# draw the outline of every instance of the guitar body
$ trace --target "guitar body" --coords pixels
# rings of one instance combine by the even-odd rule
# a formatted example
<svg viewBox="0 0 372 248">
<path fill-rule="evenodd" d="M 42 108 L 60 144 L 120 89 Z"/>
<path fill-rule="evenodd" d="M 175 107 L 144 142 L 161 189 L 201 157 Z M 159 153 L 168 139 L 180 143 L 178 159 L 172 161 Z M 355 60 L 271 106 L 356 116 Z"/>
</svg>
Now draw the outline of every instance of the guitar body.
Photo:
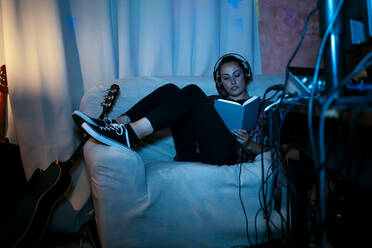
<svg viewBox="0 0 372 248">
<path fill-rule="evenodd" d="M 30 247 L 37 245 L 44 233 L 55 206 L 58 201 L 67 191 L 71 184 L 71 177 L 70 172 L 54 161 L 46 170 L 37 169 L 27 183 L 23 194 L 19 199 L 15 208 L 11 224 L 7 231 L 8 247 Z"/>
</svg>

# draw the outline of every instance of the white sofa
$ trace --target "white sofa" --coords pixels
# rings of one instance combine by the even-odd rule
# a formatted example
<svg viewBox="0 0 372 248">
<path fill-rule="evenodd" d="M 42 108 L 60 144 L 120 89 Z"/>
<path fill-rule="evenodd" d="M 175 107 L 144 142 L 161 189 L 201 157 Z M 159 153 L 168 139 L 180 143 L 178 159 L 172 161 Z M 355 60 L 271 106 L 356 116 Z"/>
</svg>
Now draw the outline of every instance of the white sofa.
<svg viewBox="0 0 372 248">
<path fill-rule="evenodd" d="M 135 152 L 100 144 L 90 139 L 84 147 L 84 156 L 91 187 L 100 241 L 103 247 L 215 247 L 230 247 L 260 243 L 267 240 L 267 227 L 263 217 L 260 188 L 261 188 L 262 167 L 266 176 L 271 170 L 271 152 L 264 153 L 264 168 L 261 162 L 261 155 L 257 156 L 255 162 L 234 165 L 214 166 L 200 163 L 184 162 L 174 162 L 175 149 L 168 129 L 154 134 L 145 139 Z M 91 116 L 98 116 L 101 111 L 100 103 L 106 90 L 113 83 L 120 85 L 120 95 L 109 117 L 115 117 L 121 114 L 144 96 L 165 83 L 173 83 L 181 87 L 191 83 L 197 84 L 209 95 L 217 93 L 211 76 L 201 77 L 188 77 L 136 77 L 98 84 L 86 92 L 81 101 L 80 110 Z M 263 96 L 265 89 L 274 84 L 283 83 L 284 78 L 280 75 L 254 75 L 254 81 L 248 86 L 250 94 Z M 271 230 L 278 237 L 283 234 L 278 230 L 284 223 L 279 214 L 273 210 L 273 201 L 269 201 L 273 181 L 270 177 L 266 185 Z M 249 242 L 246 235 L 246 221 L 241 199 L 244 205 L 248 221 Z M 286 200 L 282 200 L 282 212 L 285 216 L 285 204 Z M 285 196 L 284 187 L 281 195 Z"/>
</svg>

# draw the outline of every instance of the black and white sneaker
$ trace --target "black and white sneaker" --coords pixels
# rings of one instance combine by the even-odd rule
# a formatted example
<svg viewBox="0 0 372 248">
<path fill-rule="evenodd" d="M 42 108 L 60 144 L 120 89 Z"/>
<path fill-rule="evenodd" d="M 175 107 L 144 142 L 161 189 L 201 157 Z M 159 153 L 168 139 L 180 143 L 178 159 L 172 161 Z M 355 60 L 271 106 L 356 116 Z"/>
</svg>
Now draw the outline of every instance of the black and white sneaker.
<svg viewBox="0 0 372 248">
<path fill-rule="evenodd" d="M 103 120 L 90 117 L 82 112 L 78 110 L 77 110 L 72 113 L 72 117 L 74 121 L 78 127 L 81 127 L 84 122 L 86 122 L 91 125 L 97 126 L 101 126 L 110 125 L 114 123 L 116 123 L 116 121 L 108 118 L 102 119 Z"/>
<path fill-rule="evenodd" d="M 110 125 L 98 126 L 94 125 L 90 125 L 86 122 L 82 123 L 82 128 L 92 137 L 98 141 L 104 144 L 121 148 L 129 150 L 132 150 L 131 147 L 129 139 L 128 131 L 125 126 L 124 124 L 118 124 L 114 123 Z"/>
</svg>

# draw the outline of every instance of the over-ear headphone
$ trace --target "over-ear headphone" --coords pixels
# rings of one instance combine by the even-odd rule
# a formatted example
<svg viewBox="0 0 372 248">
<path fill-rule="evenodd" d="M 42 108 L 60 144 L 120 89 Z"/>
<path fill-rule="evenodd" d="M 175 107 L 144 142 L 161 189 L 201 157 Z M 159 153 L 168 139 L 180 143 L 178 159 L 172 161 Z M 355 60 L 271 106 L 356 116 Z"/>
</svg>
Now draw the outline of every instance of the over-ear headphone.
<svg viewBox="0 0 372 248">
<path fill-rule="evenodd" d="M 221 81 L 220 69 L 222 65 L 231 62 L 235 62 L 239 64 L 239 65 L 243 70 L 244 75 L 247 85 L 253 79 L 252 75 L 252 71 L 249 63 L 244 57 L 239 54 L 235 53 L 228 53 L 219 58 L 216 63 L 214 67 L 214 73 L 213 71 L 214 81 L 215 81 L 218 92 L 222 97 L 227 97 L 228 95 Z"/>
</svg>

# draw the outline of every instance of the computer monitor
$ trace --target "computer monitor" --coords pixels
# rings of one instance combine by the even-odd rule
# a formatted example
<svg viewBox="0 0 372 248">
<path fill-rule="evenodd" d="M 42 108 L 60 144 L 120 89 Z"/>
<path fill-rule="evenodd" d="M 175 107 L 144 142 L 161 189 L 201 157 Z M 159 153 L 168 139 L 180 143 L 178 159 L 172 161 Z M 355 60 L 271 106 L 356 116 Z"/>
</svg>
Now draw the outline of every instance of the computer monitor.
<svg viewBox="0 0 372 248">
<path fill-rule="evenodd" d="M 372 36 L 372 0 L 344 0 L 343 12 L 342 13 L 343 17 L 344 37 L 344 51 L 347 51 L 356 47 L 371 40 Z"/>
<path fill-rule="evenodd" d="M 323 55 L 324 67 L 324 72 L 326 84 L 326 93 L 327 93 L 338 87 L 340 83 L 346 76 L 349 71 L 346 68 L 345 54 L 353 50 L 358 49 L 361 45 L 372 41 L 372 0 L 344 0 L 342 8 L 335 21 Z M 333 17 L 340 2 L 340 0 L 320 0 L 320 16 L 319 14 L 320 33 L 322 38 Z M 362 59 L 361 57 L 359 61 L 355 61 L 355 65 Z"/>
<path fill-rule="evenodd" d="M 350 73 L 360 61 L 364 57 L 372 50 L 372 0 L 345 0 L 342 13 L 344 34 L 343 41 L 343 51 L 345 59 L 344 68 L 345 74 Z M 349 95 L 365 95 L 371 93 L 372 86 L 371 67 L 366 67 L 362 74 L 359 74 L 357 80 L 356 78 L 347 84 L 345 88 L 344 94 Z"/>
<path fill-rule="evenodd" d="M 323 69 L 319 76 L 317 84 L 317 93 L 327 96 L 334 88 L 337 88 L 342 81 L 367 52 L 372 51 L 372 0 L 344 0 L 342 8 L 335 21 L 326 46 L 323 53 Z M 289 81 L 286 92 L 302 94 L 308 94 L 311 90 L 312 74 L 315 68 L 288 67 Z M 340 0 L 319 0 L 319 18 L 320 36 L 323 37 L 335 13 Z M 363 78 L 364 82 L 371 85 L 372 81 L 371 76 L 368 78 Z M 354 51 L 358 51 L 358 56 L 355 56 Z M 358 50 L 363 47 L 363 52 Z M 363 86 L 366 89 L 372 88 Z M 352 56 L 352 61 L 349 60 Z"/>
</svg>

